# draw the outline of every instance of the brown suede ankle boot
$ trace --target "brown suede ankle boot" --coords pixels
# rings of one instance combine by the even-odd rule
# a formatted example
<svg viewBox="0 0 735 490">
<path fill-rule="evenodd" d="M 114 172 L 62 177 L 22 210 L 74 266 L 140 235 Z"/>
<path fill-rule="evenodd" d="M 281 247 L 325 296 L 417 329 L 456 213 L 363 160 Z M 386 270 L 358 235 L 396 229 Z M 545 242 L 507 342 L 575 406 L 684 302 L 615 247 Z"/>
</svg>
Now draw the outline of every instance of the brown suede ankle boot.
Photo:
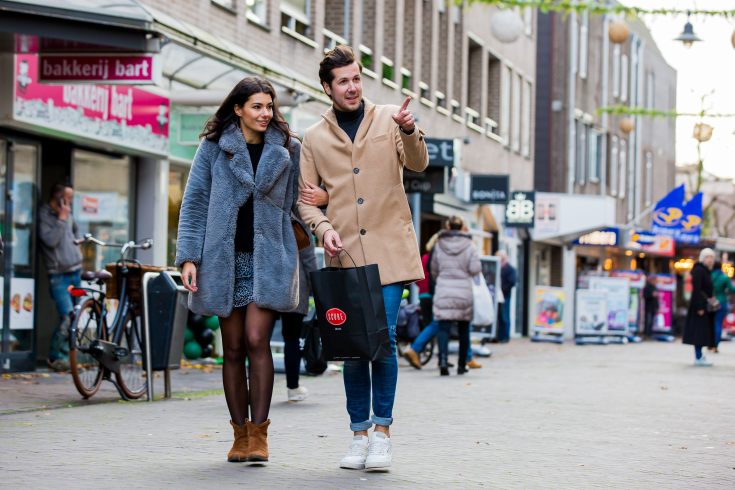
<svg viewBox="0 0 735 490">
<path fill-rule="evenodd" d="M 270 424 L 270 420 L 268 420 L 258 425 L 254 424 L 249 421 L 246 422 L 246 426 L 248 431 L 248 439 L 249 445 L 247 462 L 267 462 L 269 457 L 267 434 L 268 427 Z"/>
<path fill-rule="evenodd" d="M 248 421 L 244 424 L 240 426 L 231 421 L 230 423 L 234 430 L 234 442 L 232 447 L 228 454 L 227 458 L 229 462 L 246 462 L 248 457 L 249 445 L 249 440 L 247 427 Z"/>
</svg>

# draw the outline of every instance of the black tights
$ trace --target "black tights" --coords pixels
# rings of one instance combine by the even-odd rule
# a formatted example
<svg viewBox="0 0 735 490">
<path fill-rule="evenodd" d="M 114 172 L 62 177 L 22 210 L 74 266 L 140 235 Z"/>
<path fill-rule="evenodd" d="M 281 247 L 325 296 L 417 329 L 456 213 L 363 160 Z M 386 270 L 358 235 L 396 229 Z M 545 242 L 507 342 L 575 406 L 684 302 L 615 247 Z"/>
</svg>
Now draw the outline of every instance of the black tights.
<svg viewBox="0 0 735 490">
<path fill-rule="evenodd" d="M 274 311 L 259 308 L 254 302 L 245 307 L 234 309 L 229 317 L 220 319 L 224 352 L 223 375 L 223 382 L 226 400 L 232 421 L 238 425 L 244 424 L 250 412 L 250 420 L 255 424 L 259 424 L 267 420 L 272 396 L 274 377 L 273 361 L 270 346 L 270 337 L 275 318 Z M 245 369 L 245 358 L 249 359 L 249 387 Z"/>
</svg>

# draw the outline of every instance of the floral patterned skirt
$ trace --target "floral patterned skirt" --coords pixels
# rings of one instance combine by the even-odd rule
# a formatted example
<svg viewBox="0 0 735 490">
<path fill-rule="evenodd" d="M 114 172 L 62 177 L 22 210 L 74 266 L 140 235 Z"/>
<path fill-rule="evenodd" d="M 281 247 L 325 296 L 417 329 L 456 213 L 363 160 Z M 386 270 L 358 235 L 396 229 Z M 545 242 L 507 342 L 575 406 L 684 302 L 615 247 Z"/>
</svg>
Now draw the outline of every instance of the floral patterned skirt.
<svg viewBox="0 0 735 490">
<path fill-rule="evenodd" d="M 242 307 L 246 306 L 254 301 L 253 286 L 253 254 L 248 252 L 235 252 L 235 272 L 234 297 L 233 308 Z"/>
</svg>

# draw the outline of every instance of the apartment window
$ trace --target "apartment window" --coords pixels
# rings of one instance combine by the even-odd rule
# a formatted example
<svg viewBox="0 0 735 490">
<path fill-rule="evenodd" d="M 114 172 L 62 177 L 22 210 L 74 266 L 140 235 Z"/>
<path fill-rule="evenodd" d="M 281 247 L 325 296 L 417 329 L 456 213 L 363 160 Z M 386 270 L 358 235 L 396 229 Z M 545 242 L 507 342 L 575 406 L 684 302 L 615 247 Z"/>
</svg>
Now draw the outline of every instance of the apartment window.
<svg viewBox="0 0 735 490">
<path fill-rule="evenodd" d="M 602 163 L 602 152 L 603 146 L 602 141 L 603 135 L 598 131 L 588 126 L 587 130 L 588 132 L 588 148 L 589 178 L 590 182 L 595 183 L 599 182 L 601 173 Z"/>
<path fill-rule="evenodd" d="M 521 153 L 523 157 L 530 158 L 531 154 L 531 132 L 532 110 L 532 84 L 528 81 L 524 81 L 523 86 L 522 104 L 523 110 L 522 125 L 521 130 L 522 134 L 521 143 Z"/>
<path fill-rule="evenodd" d="M 644 198 L 646 208 L 652 204 L 653 186 L 653 154 L 650 150 L 645 153 L 645 165 L 646 179 L 645 198 Z"/>
<path fill-rule="evenodd" d="M 469 74 L 465 79 L 467 94 L 467 106 L 475 111 L 479 112 L 481 108 L 481 100 L 483 88 L 482 85 L 482 69 L 483 47 L 472 39 L 468 39 L 468 68 Z"/>
<path fill-rule="evenodd" d="M 512 75 L 510 67 L 503 65 L 501 71 L 501 104 L 500 127 L 500 135 L 506 145 L 510 144 L 510 131 L 511 109 L 511 79 Z"/>
<path fill-rule="evenodd" d="M 268 21 L 267 14 L 267 0 L 246 0 L 246 13 L 248 18 L 260 24 L 267 25 Z"/>
<path fill-rule="evenodd" d="M 421 21 L 422 19 L 422 48 L 420 51 L 420 57 L 418 61 L 421 65 L 421 76 L 423 80 L 420 80 L 419 87 L 421 97 L 427 101 L 431 101 L 431 89 L 428 84 L 431 80 L 432 65 L 433 13 L 433 0 L 425 0 L 422 4 Z"/>
<path fill-rule="evenodd" d="M 446 96 L 443 92 L 436 91 L 435 93 L 436 103 L 437 107 L 440 107 L 446 109 L 447 105 Z"/>
<path fill-rule="evenodd" d="M 281 14 L 281 26 L 303 36 L 310 36 L 310 22 L 311 0 L 281 0 L 280 6 Z"/>
<path fill-rule="evenodd" d="M 235 9 L 235 0 L 211 0 L 211 2 L 226 9 L 234 11 Z"/>
<path fill-rule="evenodd" d="M 588 151 L 587 150 L 587 126 L 582 121 L 578 120 L 576 123 L 576 157 L 575 166 L 576 180 L 582 187 L 586 182 L 586 175 Z"/>
<path fill-rule="evenodd" d="M 627 141 L 624 139 L 620 139 L 619 145 L 618 160 L 618 172 L 619 176 L 618 195 L 619 198 L 625 198 L 626 192 L 627 166 Z"/>
<path fill-rule="evenodd" d="M 620 78 L 620 100 L 623 102 L 627 101 L 628 96 L 629 76 L 629 61 L 627 55 L 621 55 Z"/>
<path fill-rule="evenodd" d="M 588 63 L 589 30 L 589 12 L 585 10 L 582 14 L 579 35 L 579 74 L 580 78 L 587 79 Z"/>
<path fill-rule="evenodd" d="M 412 84 L 412 75 L 411 71 L 405 68 L 401 68 L 400 73 L 401 71 L 401 88 L 409 91 L 413 89 Z"/>
<path fill-rule="evenodd" d="M 501 118 L 501 101 L 503 100 L 501 90 L 502 64 L 498 58 L 490 54 L 488 62 L 488 81 L 486 89 L 487 91 L 487 106 L 486 111 L 487 117 L 485 122 L 486 130 L 490 133 L 500 136 L 498 123 Z"/>
<path fill-rule="evenodd" d="M 387 58 L 381 58 L 382 72 L 382 77 L 384 81 L 394 82 L 395 73 L 394 72 L 394 66 L 393 61 Z"/>
<path fill-rule="evenodd" d="M 424 82 L 419 82 L 420 99 L 421 98 L 425 100 L 430 101 L 431 101 L 431 94 L 429 86 Z"/>
<path fill-rule="evenodd" d="M 610 157 L 609 161 L 610 163 L 609 167 L 610 179 L 610 193 L 612 196 L 616 196 L 618 191 L 618 171 L 617 173 L 619 146 L 619 140 L 617 136 L 612 136 L 610 144 Z"/>
<path fill-rule="evenodd" d="M 350 3 L 343 0 L 325 0 L 324 7 L 326 13 L 324 16 L 324 28 L 333 35 L 325 35 L 325 48 L 331 49 L 339 44 L 350 44 L 351 35 L 354 10 Z"/>
<path fill-rule="evenodd" d="M 646 108 L 650 110 L 655 109 L 655 75 L 652 71 L 647 74 L 646 87 Z"/>
<path fill-rule="evenodd" d="M 411 73 L 417 70 L 417 61 L 415 58 L 415 31 L 416 5 L 415 1 L 404 2 L 403 37 L 403 56 L 401 72 L 401 88 L 407 90 L 411 91 L 415 90 L 411 77 Z"/>
<path fill-rule="evenodd" d="M 522 79 L 520 75 L 514 74 L 512 77 L 513 83 L 511 95 L 512 111 L 511 122 L 512 126 L 511 131 L 511 150 L 520 153 L 520 138 L 521 120 L 521 95 Z"/>
<path fill-rule="evenodd" d="M 524 31 L 525 35 L 529 37 L 533 35 L 533 17 L 534 13 L 532 8 L 524 8 L 523 11 Z"/>
<path fill-rule="evenodd" d="M 369 48 L 365 46 L 361 45 L 359 48 L 360 54 L 360 61 L 363 67 L 364 68 L 371 71 L 374 70 L 374 62 L 373 51 Z"/>
<path fill-rule="evenodd" d="M 612 92 L 614 97 L 619 97 L 620 93 L 620 66 L 621 58 L 620 45 L 615 43 L 613 50 L 613 54 L 612 81 Z"/>
</svg>

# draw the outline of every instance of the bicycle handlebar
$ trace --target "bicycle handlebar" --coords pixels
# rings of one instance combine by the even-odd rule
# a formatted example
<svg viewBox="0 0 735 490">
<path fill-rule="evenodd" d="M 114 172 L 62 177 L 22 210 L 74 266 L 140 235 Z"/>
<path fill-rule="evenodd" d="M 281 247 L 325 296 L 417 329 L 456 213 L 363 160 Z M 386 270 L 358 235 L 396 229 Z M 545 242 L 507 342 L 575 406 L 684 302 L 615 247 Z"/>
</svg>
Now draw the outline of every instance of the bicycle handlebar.
<svg viewBox="0 0 735 490">
<path fill-rule="evenodd" d="M 149 238 L 139 242 L 129 241 L 123 244 L 117 243 L 110 243 L 104 242 L 96 238 L 92 234 L 88 233 L 81 238 L 73 240 L 75 244 L 79 245 L 83 243 L 93 243 L 100 246 L 107 247 L 121 248 L 121 255 L 125 255 L 129 249 L 141 249 L 145 250 L 151 248 L 153 243 L 153 240 Z"/>
</svg>

